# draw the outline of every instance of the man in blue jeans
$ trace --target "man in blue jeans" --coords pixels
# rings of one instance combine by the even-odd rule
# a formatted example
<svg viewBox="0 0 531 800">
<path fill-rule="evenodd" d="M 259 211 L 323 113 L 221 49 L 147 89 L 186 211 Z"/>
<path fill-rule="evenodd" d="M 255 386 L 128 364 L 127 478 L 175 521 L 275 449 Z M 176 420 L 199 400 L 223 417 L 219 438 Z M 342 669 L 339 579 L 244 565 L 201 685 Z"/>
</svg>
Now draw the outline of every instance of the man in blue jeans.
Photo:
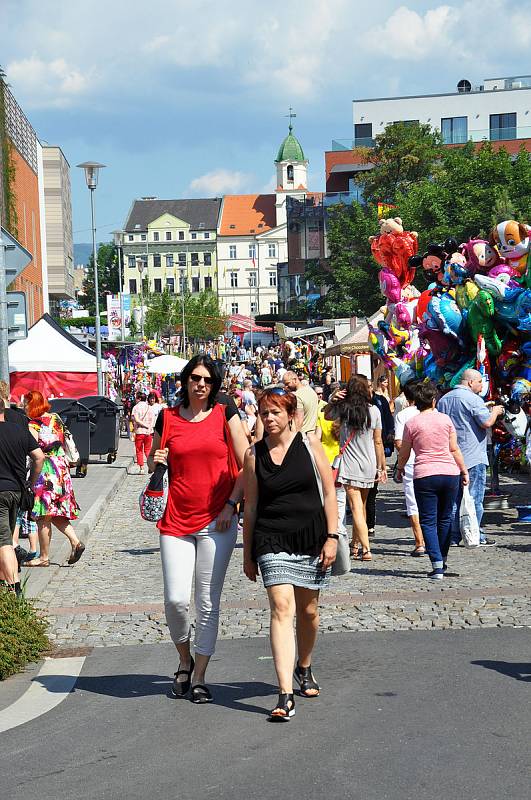
<svg viewBox="0 0 531 800">
<path fill-rule="evenodd" d="M 457 440 L 469 473 L 469 490 L 475 504 L 477 519 L 480 526 L 483 514 L 483 503 L 486 481 L 486 468 L 488 464 L 487 451 L 487 430 L 493 426 L 500 415 L 504 413 L 503 405 L 495 405 L 490 409 L 479 396 L 482 390 L 483 382 L 480 371 L 468 369 L 463 372 L 460 384 L 441 398 L 437 405 L 438 410 L 451 418 L 457 433 Z M 452 528 L 452 545 L 457 545 L 461 538 L 459 522 L 459 511 L 462 495 L 462 487 L 457 497 Z M 494 546 L 495 542 L 481 533 L 480 546 Z"/>
</svg>

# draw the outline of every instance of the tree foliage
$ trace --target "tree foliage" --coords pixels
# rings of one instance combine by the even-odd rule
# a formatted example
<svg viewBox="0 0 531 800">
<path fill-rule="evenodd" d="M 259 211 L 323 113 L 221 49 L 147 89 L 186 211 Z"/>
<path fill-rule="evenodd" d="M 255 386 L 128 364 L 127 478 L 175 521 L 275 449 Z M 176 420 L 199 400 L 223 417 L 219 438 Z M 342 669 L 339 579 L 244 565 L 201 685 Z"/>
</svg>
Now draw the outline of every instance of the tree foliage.
<svg viewBox="0 0 531 800">
<path fill-rule="evenodd" d="M 371 254 L 368 237 L 378 229 L 376 209 L 372 206 L 363 207 L 356 202 L 350 206 L 338 205 L 328 210 L 327 234 L 329 251 L 329 268 L 323 272 L 322 264 L 313 265 L 306 269 L 307 275 L 317 286 L 327 285 L 328 289 L 327 293 L 316 301 L 316 310 L 326 316 L 362 316 L 373 313 L 382 302 L 377 277 L 378 270 Z"/>
<path fill-rule="evenodd" d="M 214 339 L 225 331 L 226 318 L 221 311 L 217 295 L 211 291 L 204 291 L 195 295 L 185 294 L 184 299 L 184 314 L 187 339 Z M 148 308 L 145 321 L 145 331 L 148 336 L 167 336 L 182 331 L 183 301 L 182 297 L 166 291 L 160 294 L 151 294 L 146 301 Z"/>
<path fill-rule="evenodd" d="M 117 247 L 112 243 L 100 243 L 97 251 L 98 273 L 98 288 L 100 311 L 101 312 L 106 310 L 106 294 L 115 294 L 120 292 L 118 258 Z M 91 255 L 89 262 L 85 278 L 83 282 L 84 302 L 85 306 L 92 316 L 95 313 L 94 263 Z"/>
</svg>

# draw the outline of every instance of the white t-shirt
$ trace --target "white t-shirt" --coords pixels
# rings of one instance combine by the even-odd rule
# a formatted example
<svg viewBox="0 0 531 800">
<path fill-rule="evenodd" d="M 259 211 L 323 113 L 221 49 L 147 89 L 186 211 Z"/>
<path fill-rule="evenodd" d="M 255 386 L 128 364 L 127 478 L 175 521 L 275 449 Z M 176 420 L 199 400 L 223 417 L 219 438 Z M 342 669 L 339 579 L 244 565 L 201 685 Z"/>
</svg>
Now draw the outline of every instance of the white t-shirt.
<svg viewBox="0 0 531 800">
<path fill-rule="evenodd" d="M 404 431 L 405 424 L 411 419 L 420 413 L 418 409 L 415 405 L 408 406 L 398 413 L 395 418 L 395 423 L 394 440 L 402 440 Z M 412 465 L 415 461 L 415 454 L 412 448 L 406 465 Z"/>
</svg>

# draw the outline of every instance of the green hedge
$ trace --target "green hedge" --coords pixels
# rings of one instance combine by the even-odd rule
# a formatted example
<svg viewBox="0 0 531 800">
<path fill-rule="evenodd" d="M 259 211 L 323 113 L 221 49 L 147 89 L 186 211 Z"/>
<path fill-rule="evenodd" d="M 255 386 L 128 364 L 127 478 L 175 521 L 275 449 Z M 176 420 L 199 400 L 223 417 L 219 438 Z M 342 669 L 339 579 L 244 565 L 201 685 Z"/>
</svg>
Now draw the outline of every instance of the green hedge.
<svg viewBox="0 0 531 800">
<path fill-rule="evenodd" d="M 0 587 L 0 681 L 22 670 L 29 663 L 38 660 L 50 646 L 46 633 L 48 623 L 37 615 L 36 611 L 31 602 L 23 598 L 17 599 L 14 594 Z"/>
</svg>

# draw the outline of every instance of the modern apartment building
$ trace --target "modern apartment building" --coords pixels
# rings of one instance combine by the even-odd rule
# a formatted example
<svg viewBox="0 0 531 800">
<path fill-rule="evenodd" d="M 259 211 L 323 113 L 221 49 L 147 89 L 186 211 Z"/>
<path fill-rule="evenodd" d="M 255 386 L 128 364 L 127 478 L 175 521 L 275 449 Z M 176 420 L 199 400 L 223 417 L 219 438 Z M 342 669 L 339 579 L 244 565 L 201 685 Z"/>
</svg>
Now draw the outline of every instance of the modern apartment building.
<svg viewBox="0 0 531 800">
<path fill-rule="evenodd" d="M 9 286 L 9 290 L 25 292 L 28 326 L 37 321 L 48 308 L 47 268 L 46 261 L 42 147 L 33 128 L 4 80 L 0 77 L 0 139 L 2 179 L 0 184 L 2 224 L 32 255 L 32 261 Z"/>
<path fill-rule="evenodd" d="M 123 258 L 125 291 L 136 296 L 140 291 L 140 279 L 147 280 L 149 292 L 158 293 L 165 291 L 180 292 L 183 286 L 187 292 L 196 293 L 205 290 L 218 291 L 218 274 L 216 244 L 218 220 L 221 203 L 219 198 L 205 199 L 161 200 L 151 197 L 134 200 L 121 235 Z"/>
<path fill-rule="evenodd" d="M 384 131 L 385 127 L 394 122 L 417 123 L 427 123 L 441 131 L 444 143 L 449 146 L 459 145 L 471 140 L 479 145 L 488 139 L 497 148 L 503 147 L 511 154 L 517 153 L 522 145 L 531 153 L 531 76 L 485 79 L 481 85 L 474 85 L 466 79 L 459 81 L 455 91 L 439 94 L 353 100 L 353 135 L 347 140 L 341 139 L 332 141 L 332 149 L 325 154 L 327 192 L 356 192 L 355 175 L 366 167 L 363 151 L 358 148 L 372 147 L 376 135 Z"/>
<path fill-rule="evenodd" d="M 52 314 L 56 311 L 60 300 L 70 300 L 75 298 L 73 252 L 72 215 L 70 176 L 70 167 L 60 147 L 43 145 L 43 169 L 46 230 L 46 247 L 48 274 L 48 292 Z"/>
</svg>

